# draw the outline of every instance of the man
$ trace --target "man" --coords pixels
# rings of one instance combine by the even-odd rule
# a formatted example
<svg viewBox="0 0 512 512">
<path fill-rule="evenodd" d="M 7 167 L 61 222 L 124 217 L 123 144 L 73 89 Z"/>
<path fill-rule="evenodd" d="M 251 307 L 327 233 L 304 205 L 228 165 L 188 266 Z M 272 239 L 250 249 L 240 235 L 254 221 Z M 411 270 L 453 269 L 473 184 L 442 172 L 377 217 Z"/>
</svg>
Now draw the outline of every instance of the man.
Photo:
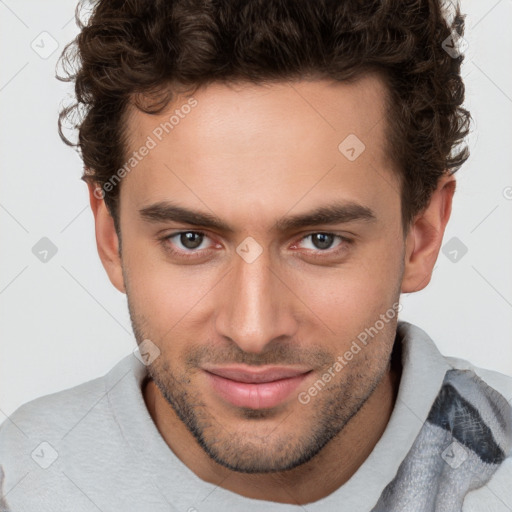
<svg viewBox="0 0 512 512">
<path fill-rule="evenodd" d="M 1 426 L 0 439 L 5 499 L 2 510 L 301 511 L 511 511 L 512 379 L 441 355 L 425 332 L 398 319 L 400 294 L 418 291 L 428 285 L 451 211 L 455 172 L 467 158 L 467 150 L 453 150 L 468 132 L 469 113 L 461 107 L 465 91 L 460 76 L 461 57 L 445 51 L 442 42 L 463 32 L 459 11 L 451 23 L 436 0 L 319 1 L 259 0 L 204 2 L 185 0 L 101 0 L 64 58 L 77 54 L 76 105 L 61 112 L 61 120 L 80 108 L 79 140 L 95 223 L 98 252 L 112 284 L 126 295 L 139 352 L 122 360 L 104 377 L 25 404 Z"/>
</svg>

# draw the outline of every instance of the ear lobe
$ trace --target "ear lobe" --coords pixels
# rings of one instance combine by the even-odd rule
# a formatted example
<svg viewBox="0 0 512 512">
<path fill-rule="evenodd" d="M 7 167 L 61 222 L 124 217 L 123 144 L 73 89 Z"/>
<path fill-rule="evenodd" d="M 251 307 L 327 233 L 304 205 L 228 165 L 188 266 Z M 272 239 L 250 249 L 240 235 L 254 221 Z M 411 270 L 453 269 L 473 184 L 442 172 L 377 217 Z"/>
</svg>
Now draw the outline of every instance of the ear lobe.
<svg viewBox="0 0 512 512">
<path fill-rule="evenodd" d="M 404 268 L 404 276 L 402 282 L 402 293 L 410 293 L 424 289 L 431 280 L 432 272 L 440 250 L 446 226 L 450 217 L 453 197 L 455 190 L 456 183 L 453 176 L 443 176 L 432 196 L 428 206 L 416 216 L 410 227 L 406 240 L 406 246 Z"/>
<path fill-rule="evenodd" d="M 110 280 L 117 289 L 123 293 L 126 293 L 122 269 L 121 258 L 119 252 L 119 239 L 115 227 L 114 221 L 104 201 L 101 188 L 95 183 L 88 183 L 89 193 L 90 205 L 94 215 L 95 223 L 95 233 L 98 252 L 100 258 Z"/>
</svg>

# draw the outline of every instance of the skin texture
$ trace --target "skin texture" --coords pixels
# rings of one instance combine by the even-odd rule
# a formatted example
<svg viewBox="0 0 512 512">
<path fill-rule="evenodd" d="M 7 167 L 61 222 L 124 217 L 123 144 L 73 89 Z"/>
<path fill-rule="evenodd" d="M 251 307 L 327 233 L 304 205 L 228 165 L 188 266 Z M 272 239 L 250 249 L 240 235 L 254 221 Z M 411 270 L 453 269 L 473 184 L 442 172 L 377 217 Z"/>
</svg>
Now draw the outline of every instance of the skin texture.
<svg viewBox="0 0 512 512">
<path fill-rule="evenodd" d="M 455 183 L 452 177 L 442 178 L 428 207 L 415 218 L 405 235 L 401 224 L 399 182 L 386 151 L 385 85 L 376 75 L 368 75 L 351 84 L 319 80 L 266 84 L 212 84 L 194 93 L 197 104 L 122 181 L 120 195 L 121 257 L 113 222 L 103 201 L 90 189 L 99 255 L 114 286 L 127 294 L 133 327 L 138 343 L 148 338 L 161 352 L 148 369 L 152 378 L 142 389 L 148 410 L 168 446 L 198 477 L 245 496 L 287 503 L 305 504 L 326 496 L 348 480 L 368 456 L 382 434 L 391 415 L 399 382 L 400 365 L 390 359 L 396 332 L 396 317 L 386 323 L 374 338 L 306 404 L 300 403 L 297 394 L 308 390 L 351 345 L 353 341 L 399 301 L 400 292 L 414 292 L 428 285 L 449 216 Z M 241 408 L 226 401 L 212 389 L 204 365 L 233 363 L 252 368 L 268 365 L 291 366 L 310 371 L 297 390 L 278 406 L 265 409 Z M 373 211 L 373 219 L 356 219 L 331 225 L 321 223 L 278 231 L 273 228 L 278 219 L 299 215 L 336 202 L 359 204 Z M 140 211 L 163 201 L 217 217 L 230 227 L 230 231 L 195 226 L 178 220 L 145 220 Z M 128 119 L 130 152 L 141 147 L 155 128 L 188 100 L 179 96 L 165 114 L 147 115 L 133 108 Z M 355 161 L 348 160 L 337 147 L 350 133 L 356 135 L 367 147 Z M 236 250 L 247 237 L 252 237 L 263 252 L 249 264 Z M 186 248 L 180 236 L 168 237 L 184 231 L 201 231 L 206 235 L 197 249 Z M 334 236 L 329 247 L 314 245 L 314 233 L 331 233 L 350 239 L 348 243 Z M 199 257 L 187 259 L 183 254 L 195 252 Z"/>
</svg>

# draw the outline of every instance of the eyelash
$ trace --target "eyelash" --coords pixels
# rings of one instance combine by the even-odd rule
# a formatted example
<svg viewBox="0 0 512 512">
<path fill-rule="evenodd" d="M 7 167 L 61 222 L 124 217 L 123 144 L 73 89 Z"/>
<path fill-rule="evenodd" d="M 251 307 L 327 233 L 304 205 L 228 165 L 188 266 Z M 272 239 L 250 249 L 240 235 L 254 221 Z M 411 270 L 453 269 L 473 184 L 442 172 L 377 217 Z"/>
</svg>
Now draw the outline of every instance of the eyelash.
<svg viewBox="0 0 512 512">
<path fill-rule="evenodd" d="M 197 250 L 191 250 L 185 251 L 177 250 L 171 246 L 169 242 L 171 239 L 186 233 L 193 233 L 208 238 L 208 234 L 202 231 L 188 230 L 184 231 L 181 231 L 164 236 L 160 240 L 166 251 L 173 255 L 174 255 L 184 258 L 190 259 L 203 257 L 210 252 L 212 248 Z M 324 258 L 327 256 L 335 256 L 347 249 L 346 246 L 352 244 L 353 240 L 339 234 L 323 231 L 314 231 L 316 232 L 311 232 L 301 237 L 298 242 L 294 242 L 293 246 L 316 234 L 322 234 L 331 236 L 340 240 L 340 244 L 333 249 L 320 250 L 319 249 L 312 253 L 309 253 L 309 257 L 318 258 Z"/>
</svg>

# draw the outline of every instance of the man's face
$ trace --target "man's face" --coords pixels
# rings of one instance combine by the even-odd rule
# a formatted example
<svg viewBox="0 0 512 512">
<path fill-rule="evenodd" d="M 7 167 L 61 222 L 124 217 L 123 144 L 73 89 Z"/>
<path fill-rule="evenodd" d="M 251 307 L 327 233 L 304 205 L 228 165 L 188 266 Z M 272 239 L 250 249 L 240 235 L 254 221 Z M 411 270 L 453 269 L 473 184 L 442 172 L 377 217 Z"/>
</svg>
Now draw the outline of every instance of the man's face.
<svg viewBox="0 0 512 512">
<path fill-rule="evenodd" d="M 123 275 L 137 342 L 148 339 L 161 350 L 148 371 L 172 409 L 213 459 L 231 469 L 252 473 L 290 469 L 312 458 L 362 406 L 386 371 L 396 331 L 396 309 L 403 272 L 403 238 L 398 180 L 385 153 L 385 88 L 378 78 L 369 76 L 353 84 L 318 81 L 274 84 L 265 86 L 212 84 L 194 94 L 197 105 L 179 97 L 164 114 L 150 115 L 134 110 L 129 120 L 130 138 L 129 154 L 144 145 L 152 147 L 122 181 L 120 200 Z M 179 207 L 218 221 L 214 226 L 202 218 L 184 218 L 169 207 Z M 174 113 L 173 128 L 166 133 L 161 127 Z M 301 219 L 321 208 L 328 209 L 315 218 Z"/>
</svg>

